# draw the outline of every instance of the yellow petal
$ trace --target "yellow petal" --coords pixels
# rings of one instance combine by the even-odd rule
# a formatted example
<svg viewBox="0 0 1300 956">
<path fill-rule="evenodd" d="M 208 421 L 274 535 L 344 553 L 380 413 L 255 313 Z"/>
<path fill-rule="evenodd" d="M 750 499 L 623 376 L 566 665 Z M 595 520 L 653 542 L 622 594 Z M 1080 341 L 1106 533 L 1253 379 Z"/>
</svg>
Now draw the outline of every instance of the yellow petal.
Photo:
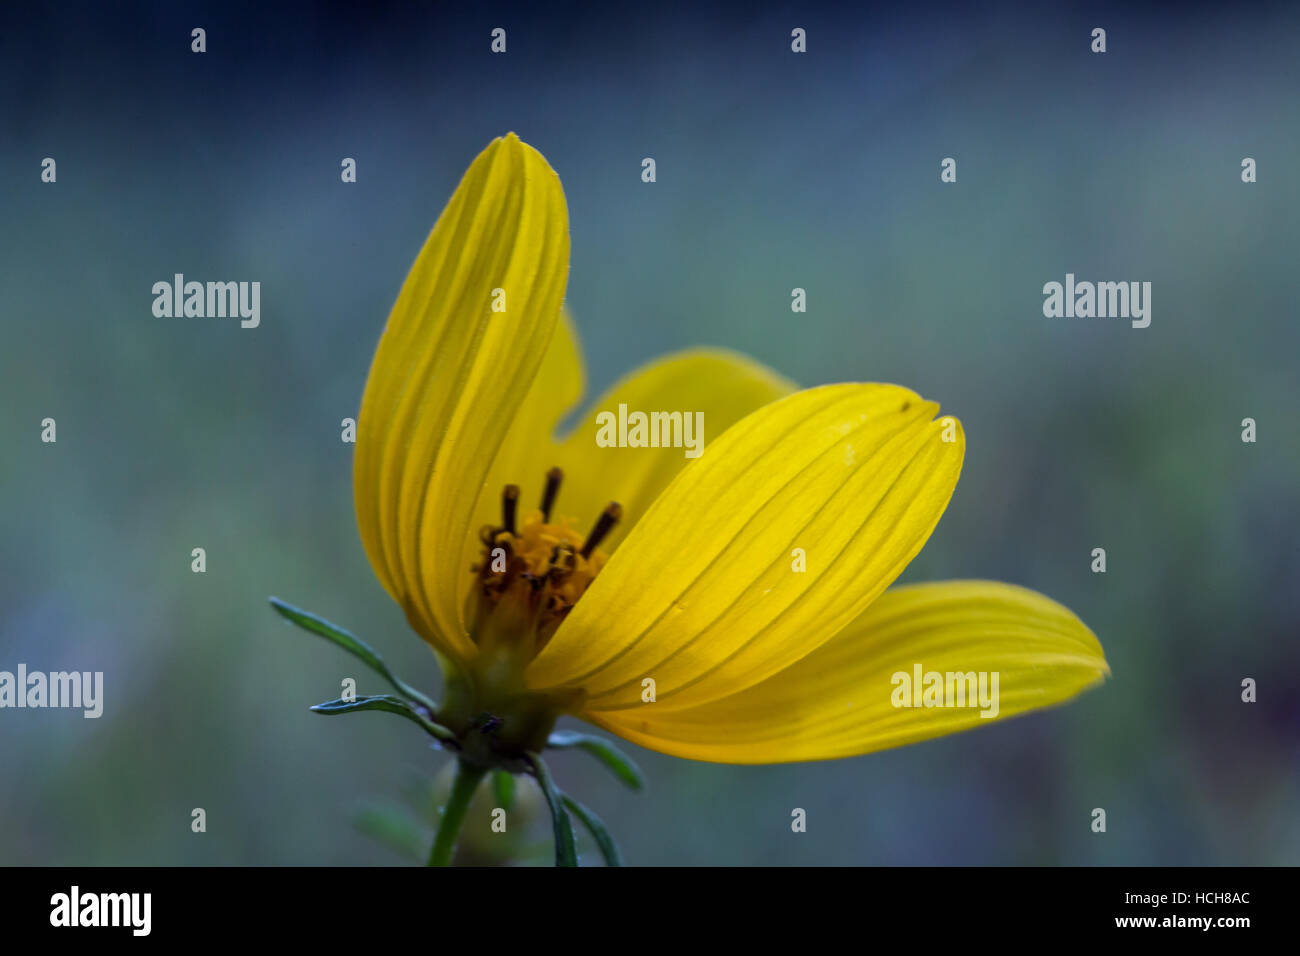
<svg viewBox="0 0 1300 956">
<path fill-rule="evenodd" d="M 637 524 L 529 670 L 528 679 L 535 687 L 582 686 L 594 711 L 642 707 L 643 680 L 654 679 L 658 710 L 679 709 L 733 694 L 768 677 L 809 653 L 865 610 L 922 547 L 948 503 L 960 470 L 965 441 L 956 419 L 933 420 L 939 406 L 902 387 L 877 384 L 823 386 L 791 395 L 751 414 L 707 446 L 703 456 L 685 468 Z M 795 571 L 801 550 L 806 571 Z"/>
<path fill-rule="evenodd" d="M 567 310 L 562 315 L 536 376 L 490 468 L 473 511 L 473 516 L 463 548 L 461 562 L 463 591 L 473 586 L 473 578 L 468 573 L 469 566 L 479 559 L 482 546 L 476 531 L 486 524 L 500 525 L 502 516 L 502 491 L 507 484 L 519 484 L 524 495 L 521 510 L 526 511 L 539 506 L 546 471 L 560 461 L 559 447 L 555 434 L 558 423 L 581 399 L 584 386 L 584 373 L 578 336 Z"/>
<path fill-rule="evenodd" d="M 653 703 L 636 710 L 585 714 L 586 718 L 648 749 L 697 760 L 752 764 L 829 759 L 867 753 L 986 725 L 997 719 L 1064 702 L 1110 674 L 1100 644 L 1088 628 L 1068 609 L 1033 591 L 997 582 L 954 581 L 902 587 L 888 591 L 847 628 L 791 667 L 734 696 L 684 711 L 660 712 Z M 900 673 L 914 679 L 917 664 L 926 672 L 937 672 L 946 675 L 984 672 L 991 703 L 992 673 L 998 673 L 995 717 L 991 706 L 899 707 L 894 703 L 909 700 Z M 955 679 L 953 701 L 960 701 L 966 685 Z"/>
<path fill-rule="evenodd" d="M 489 145 L 469 168 L 418 256 L 401 290 L 372 362 L 359 418 L 354 467 L 354 500 L 362 539 L 379 579 L 405 610 L 415 630 L 450 656 L 464 658 L 474 653 L 461 623 L 460 586 L 468 572 L 460 565 L 463 547 L 485 479 L 543 359 L 559 318 L 567 276 L 569 249 L 567 213 L 560 181 L 541 155 L 512 134 Z M 504 290 L 505 312 L 491 311 L 499 289 Z"/>
<path fill-rule="evenodd" d="M 764 366 L 740 354 L 720 349 L 692 349 L 663 357 L 631 373 L 598 398 L 562 445 L 556 462 L 566 471 L 558 510 L 583 522 L 592 521 L 611 500 L 620 503 L 624 518 L 600 547 L 610 554 L 665 487 L 689 461 L 685 447 L 637 448 L 600 447 L 596 444 L 598 414 L 606 410 L 617 416 L 620 404 L 632 412 L 679 412 L 696 422 L 702 414 L 703 434 L 692 431 L 692 437 L 702 439 L 703 447 L 749 413 L 795 390 L 795 385 Z"/>
</svg>

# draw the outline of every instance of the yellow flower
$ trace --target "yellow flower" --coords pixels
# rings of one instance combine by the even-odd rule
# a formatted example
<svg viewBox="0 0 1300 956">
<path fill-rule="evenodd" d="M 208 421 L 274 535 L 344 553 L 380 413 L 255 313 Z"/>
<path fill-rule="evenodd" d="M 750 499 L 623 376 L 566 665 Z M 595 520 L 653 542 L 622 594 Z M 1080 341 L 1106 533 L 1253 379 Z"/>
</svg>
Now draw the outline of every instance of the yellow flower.
<svg viewBox="0 0 1300 956">
<path fill-rule="evenodd" d="M 489 145 L 470 167 L 420 252 L 401 290 L 373 359 L 360 412 L 353 488 L 361 536 L 377 576 L 446 668 L 448 697 L 437 718 L 460 737 L 467 761 L 516 768 L 524 752 L 540 749 L 559 714 L 573 714 L 647 748 L 688 758 L 731 763 L 771 763 L 845 757 L 930 738 L 1067 700 L 1110 673 L 1096 636 L 1068 609 L 1035 592 L 996 582 L 956 581 L 888 588 L 927 540 L 952 495 L 963 460 L 961 424 L 909 389 L 887 384 L 837 384 L 802 390 L 752 360 L 721 350 L 690 350 L 653 362 L 612 387 L 594 409 L 702 412 L 708 438 L 702 455 L 692 461 L 680 448 L 600 447 L 594 413 L 563 438 L 554 429 L 583 396 L 583 369 L 574 330 L 563 308 L 569 260 L 567 208 L 559 179 L 542 156 L 512 134 Z M 996 680 L 992 707 L 952 701 L 953 682 L 973 699 L 978 675 Z"/>
</svg>

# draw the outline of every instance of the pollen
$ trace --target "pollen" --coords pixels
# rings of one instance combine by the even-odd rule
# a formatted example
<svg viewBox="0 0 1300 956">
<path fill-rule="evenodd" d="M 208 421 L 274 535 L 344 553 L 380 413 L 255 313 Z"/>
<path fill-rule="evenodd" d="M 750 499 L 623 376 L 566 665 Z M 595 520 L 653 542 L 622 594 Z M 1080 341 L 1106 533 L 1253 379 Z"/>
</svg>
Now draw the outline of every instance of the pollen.
<svg viewBox="0 0 1300 956">
<path fill-rule="evenodd" d="M 476 575 L 474 638 L 479 644 L 501 642 L 527 646 L 533 655 L 542 648 L 607 562 L 609 556 L 599 547 L 622 517 L 621 505 L 612 502 L 604 509 L 585 538 L 576 530 L 574 518 L 551 518 L 563 476 L 562 470 L 553 467 L 547 474 L 539 509 L 519 515 L 520 488 L 509 484 L 502 491 L 501 524 L 482 527 L 479 537 L 482 546 L 481 559 L 470 568 Z"/>
</svg>

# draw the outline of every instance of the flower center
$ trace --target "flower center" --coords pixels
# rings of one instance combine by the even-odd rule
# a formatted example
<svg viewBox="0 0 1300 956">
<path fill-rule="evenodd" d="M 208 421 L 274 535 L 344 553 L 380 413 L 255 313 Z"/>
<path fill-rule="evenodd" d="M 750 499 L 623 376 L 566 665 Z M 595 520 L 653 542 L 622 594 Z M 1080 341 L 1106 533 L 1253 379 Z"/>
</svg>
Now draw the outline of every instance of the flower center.
<svg viewBox="0 0 1300 956">
<path fill-rule="evenodd" d="M 480 765 L 517 769 L 521 753 L 541 748 L 560 713 L 574 711 L 584 697 L 580 689 L 529 690 L 522 675 L 528 663 L 539 653 L 609 559 L 599 546 L 622 517 L 622 509 L 616 502 L 606 506 L 585 538 L 574 530 L 572 519 L 551 520 L 563 475 L 559 468 L 549 470 L 540 508 L 519 518 L 519 486 L 507 485 L 502 494 L 502 523 L 483 527 L 479 537 L 482 544 L 481 559 L 471 567 L 476 579 L 467 608 L 470 634 L 480 652 L 465 672 L 450 670 L 440 720 L 457 732 L 462 757 Z"/>
<path fill-rule="evenodd" d="M 558 467 L 548 471 L 540 508 L 519 518 L 520 487 L 511 483 L 502 490 L 502 524 L 485 526 L 479 534 L 483 549 L 480 561 L 471 567 L 477 576 L 470 612 L 471 634 L 481 649 L 489 652 L 506 644 L 529 660 L 542 649 L 609 559 L 599 546 L 622 517 L 621 505 L 612 502 L 604 509 L 585 538 L 574 529 L 573 519 L 552 520 L 552 512 L 564 474 Z"/>
</svg>

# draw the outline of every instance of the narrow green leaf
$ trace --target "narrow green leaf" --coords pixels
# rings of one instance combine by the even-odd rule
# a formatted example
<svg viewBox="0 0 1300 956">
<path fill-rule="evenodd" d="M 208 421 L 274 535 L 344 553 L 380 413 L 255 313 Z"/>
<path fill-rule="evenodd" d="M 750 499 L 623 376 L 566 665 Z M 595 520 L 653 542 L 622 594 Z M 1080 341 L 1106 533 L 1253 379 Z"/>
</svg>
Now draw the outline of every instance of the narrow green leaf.
<svg viewBox="0 0 1300 956">
<path fill-rule="evenodd" d="M 326 715 L 336 715 L 371 710 L 393 713 L 406 718 L 418 724 L 431 735 L 440 740 L 450 740 L 456 738 L 452 731 L 428 719 L 407 701 L 391 695 L 359 696 L 351 700 L 338 699 L 311 706 L 310 711 Z"/>
<path fill-rule="evenodd" d="M 638 791 L 644 788 L 644 779 L 639 768 L 633 761 L 605 739 L 592 735 L 576 732 L 558 731 L 551 734 L 547 743 L 548 747 L 555 749 L 580 749 L 594 756 L 630 788 Z"/>
<path fill-rule="evenodd" d="M 512 807 L 516 790 L 516 782 L 513 774 L 502 770 L 495 770 L 493 774 L 493 788 L 498 805 L 508 813 Z"/>
<path fill-rule="evenodd" d="M 576 867 L 578 864 L 575 838 L 571 821 L 552 778 L 548 767 L 538 754 L 530 753 L 525 756 L 532 767 L 543 792 L 552 816 L 556 855 L 556 866 Z"/>
<path fill-rule="evenodd" d="M 561 798 L 564 804 L 586 827 L 596 842 L 607 866 L 618 867 L 622 865 L 621 856 L 618 848 L 601 819 L 592 811 L 565 793 L 560 793 Z"/>
<path fill-rule="evenodd" d="M 432 700 L 393 675 L 378 654 L 367 644 L 345 630 L 318 616 L 289 604 L 272 596 L 269 600 L 274 610 L 289 621 L 332 642 L 353 654 L 384 677 L 393 687 L 406 697 L 421 704 L 432 714 L 436 714 L 437 706 Z"/>
</svg>

